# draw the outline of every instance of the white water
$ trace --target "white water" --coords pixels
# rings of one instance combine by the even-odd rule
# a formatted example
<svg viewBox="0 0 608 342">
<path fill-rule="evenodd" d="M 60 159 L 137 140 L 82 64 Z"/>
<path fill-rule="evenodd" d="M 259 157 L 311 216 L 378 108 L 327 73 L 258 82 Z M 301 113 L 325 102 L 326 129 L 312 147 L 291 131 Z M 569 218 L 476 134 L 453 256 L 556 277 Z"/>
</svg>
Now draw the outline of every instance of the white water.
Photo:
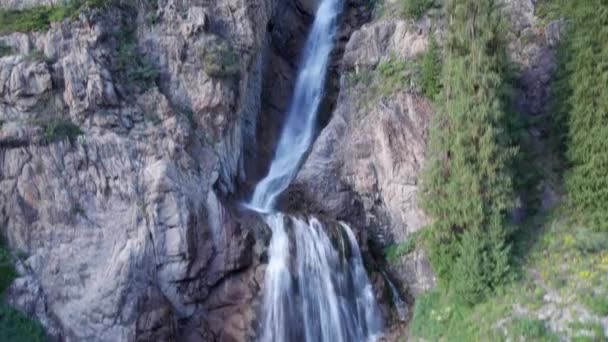
<svg viewBox="0 0 608 342">
<path fill-rule="evenodd" d="M 264 342 L 353 342 L 375 341 L 381 330 L 381 321 L 370 283 L 364 268 L 360 251 L 352 231 L 345 225 L 336 226 L 334 247 L 322 223 L 312 217 L 307 221 L 279 214 L 266 215 L 265 220 L 273 232 L 269 247 L 269 261 L 265 276 L 263 316 L 261 323 L 260 339 Z M 268 174 L 257 185 L 248 207 L 265 214 L 274 211 L 276 199 L 288 186 L 295 176 L 301 161 L 314 139 L 317 113 L 322 97 L 329 59 L 337 26 L 337 17 L 341 8 L 341 0 L 322 0 L 305 47 L 301 70 L 297 78 L 293 97 Z"/>
<path fill-rule="evenodd" d="M 382 272 L 386 285 L 387 283 L 390 291 L 393 303 L 397 312 L 398 317 L 400 321 L 405 322 L 407 319 L 408 310 L 407 305 L 401 297 L 397 289 L 386 273 Z"/>
<path fill-rule="evenodd" d="M 341 0 L 323 0 L 320 4 L 316 14 L 315 20 L 304 49 L 303 63 L 297 78 L 292 102 L 290 106 L 268 174 L 257 184 L 251 202 L 247 205 L 252 209 L 266 213 L 273 210 L 277 196 L 284 191 L 295 176 L 302 158 L 307 151 L 311 144 L 315 133 L 317 112 L 321 101 L 326 78 L 329 56 L 333 47 L 337 24 L 337 17 L 341 8 Z"/>
<path fill-rule="evenodd" d="M 382 324 L 369 280 L 364 269 L 361 254 L 355 238 L 349 227 L 343 224 L 337 228 L 335 242 L 339 247 L 339 253 L 334 247 L 321 222 L 312 217 L 307 221 L 279 214 L 273 214 L 265 218 L 273 232 L 269 253 L 269 262 L 265 280 L 264 312 L 261 341 L 266 342 L 283 341 L 322 342 L 351 342 L 374 341 L 379 336 Z"/>
</svg>

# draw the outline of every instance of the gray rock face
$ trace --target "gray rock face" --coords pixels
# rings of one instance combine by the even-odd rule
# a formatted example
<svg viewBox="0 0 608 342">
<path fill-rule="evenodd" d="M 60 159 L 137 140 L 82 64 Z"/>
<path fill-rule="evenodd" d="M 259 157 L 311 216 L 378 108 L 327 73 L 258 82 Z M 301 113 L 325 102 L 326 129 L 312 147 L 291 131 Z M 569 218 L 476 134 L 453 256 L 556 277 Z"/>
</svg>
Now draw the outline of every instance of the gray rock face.
<svg viewBox="0 0 608 342">
<path fill-rule="evenodd" d="M 341 91 L 331 120 L 320 134 L 291 188 L 290 196 L 295 207 L 300 203 L 313 203 L 311 210 L 320 212 L 351 222 L 355 226 L 364 227 L 382 244 L 402 242 L 425 225 L 426 219 L 417 205 L 418 173 L 424 162 L 427 129 L 432 110 L 427 100 L 406 88 L 395 89 L 391 94 L 364 100 L 362 95 L 369 91 L 368 85 L 364 83 L 349 84 L 349 79 L 368 72 L 391 55 L 410 60 L 425 50 L 427 42 L 427 33 L 419 26 L 396 20 L 380 20 L 355 32 L 346 46 L 342 63 Z M 431 270 L 423 255 L 419 251 L 404 258 L 395 267 L 393 274 L 415 294 L 432 286 L 434 282 Z"/>
<path fill-rule="evenodd" d="M 254 252 L 253 231 L 264 229 L 253 219 L 237 221 L 220 199 L 220 194 L 231 191 L 242 172 L 242 153 L 245 138 L 255 136 L 246 122 L 255 122 L 259 106 L 262 60 L 266 32 L 264 22 L 269 22 L 273 7 L 271 1 L 229 0 L 201 6 L 195 1 L 159 1 L 158 10 L 136 7 L 132 13 L 122 10 L 95 11 L 83 14 L 79 20 L 53 24 L 48 32 L 9 35 L 0 38 L 14 53 L 0 59 L 0 212 L 1 228 L 11 247 L 25 256 L 18 266 L 21 275 L 9 289 L 8 302 L 40 320 L 53 339 L 69 341 L 148 341 L 177 340 L 210 341 L 247 340 L 254 334 L 252 323 L 259 277 L 257 266 L 260 252 Z M 136 51 L 160 69 L 159 84 L 144 91 L 126 85 L 115 73 L 121 30 L 126 19 L 136 25 Z M 239 67 L 235 77 L 221 78 L 206 74 L 203 55 L 221 42 L 238 51 Z M 47 124 L 62 121 L 74 122 L 84 134 L 71 139 L 49 130 Z M 32 4 L 2 1 L 1 5 L 13 8 Z M 145 20 L 153 15 L 155 23 Z"/>
</svg>

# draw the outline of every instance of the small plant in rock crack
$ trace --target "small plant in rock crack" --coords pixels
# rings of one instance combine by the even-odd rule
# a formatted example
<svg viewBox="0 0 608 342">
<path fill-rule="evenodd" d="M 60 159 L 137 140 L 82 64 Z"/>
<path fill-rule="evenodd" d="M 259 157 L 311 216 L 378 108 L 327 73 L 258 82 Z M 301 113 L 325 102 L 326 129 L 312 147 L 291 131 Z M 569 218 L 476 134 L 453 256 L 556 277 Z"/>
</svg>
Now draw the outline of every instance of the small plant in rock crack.
<svg viewBox="0 0 608 342">
<path fill-rule="evenodd" d="M 0 42 L 0 57 L 3 57 L 11 55 L 13 52 L 13 48 L 5 44 L 4 42 Z"/>
<path fill-rule="evenodd" d="M 82 130 L 78 126 L 72 122 L 66 119 L 54 119 L 39 123 L 43 130 L 43 135 L 42 144 L 49 144 L 68 138 L 72 143 L 79 135 L 83 134 Z"/>
<path fill-rule="evenodd" d="M 236 53 L 233 49 L 229 47 L 227 43 L 223 42 L 213 48 L 205 52 L 202 57 L 203 69 L 209 76 L 217 78 L 228 78 L 236 76 L 240 71 L 238 55 Z"/>
<path fill-rule="evenodd" d="M 143 92 L 154 85 L 159 75 L 159 70 L 157 66 L 145 59 L 143 55 L 138 51 L 135 28 L 132 25 L 126 24 L 116 35 L 118 45 L 115 63 L 115 71 L 128 85 L 136 87 Z"/>
</svg>

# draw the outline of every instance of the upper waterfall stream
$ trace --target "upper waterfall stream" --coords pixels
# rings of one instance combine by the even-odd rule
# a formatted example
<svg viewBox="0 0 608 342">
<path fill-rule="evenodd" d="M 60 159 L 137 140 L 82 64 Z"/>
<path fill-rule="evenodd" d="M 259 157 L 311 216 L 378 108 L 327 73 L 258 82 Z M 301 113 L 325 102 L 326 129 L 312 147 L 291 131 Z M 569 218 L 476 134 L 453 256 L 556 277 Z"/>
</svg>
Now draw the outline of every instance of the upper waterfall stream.
<svg viewBox="0 0 608 342">
<path fill-rule="evenodd" d="M 381 319 L 355 236 L 347 225 L 335 223 L 332 230 L 315 218 L 301 219 L 278 213 L 268 214 L 274 211 L 277 197 L 285 190 L 296 175 L 302 159 L 312 144 L 315 134 L 317 113 L 322 99 L 330 54 L 333 48 L 342 0 L 322 0 L 317 11 L 313 26 L 305 46 L 301 67 L 296 82 L 293 97 L 268 174 L 257 185 L 248 207 L 265 214 L 265 220 L 273 232 L 269 247 L 269 261 L 265 276 L 263 315 L 261 319 L 260 339 L 265 342 L 359 342 L 375 340 L 381 330 Z"/>
<path fill-rule="evenodd" d="M 268 174 L 256 185 L 253 196 L 248 206 L 257 211 L 266 213 L 273 210 L 277 196 L 286 190 L 292 180 L 295 176 L 302 158 L 310 147 L 315 134 L 317 113 L 322 99 L 326 77 L 329 57 L 334 45 L 334 38 L 337 28 L 337 21 L 342 5 L 342 0 L 323 0 L 320 4 L 310 33 L 304 49 L 302 64 L 296 82 L 292 101 L 275 152 Z"/>
</svg>

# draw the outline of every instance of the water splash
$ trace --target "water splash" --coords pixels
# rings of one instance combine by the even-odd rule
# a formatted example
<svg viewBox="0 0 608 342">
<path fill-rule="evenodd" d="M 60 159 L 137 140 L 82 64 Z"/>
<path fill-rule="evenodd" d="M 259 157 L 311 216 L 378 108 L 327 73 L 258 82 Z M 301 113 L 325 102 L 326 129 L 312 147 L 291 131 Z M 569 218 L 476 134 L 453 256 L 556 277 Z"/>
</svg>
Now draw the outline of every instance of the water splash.
<svg viewBox="0 0 608 342">
<path fill-rule="evenodd" d="M 340 253 L 336 251 L 322 223 L 315 218 L 311 218 L 307 221 L 279 214 L 266 216 L 266 221 L 272 230 L 273 234 L 269 250 L 269 261 L 265 281 L 264 313 L 261 340 L 265 342 L 279 341 L 329 342 L 375 341 L 380 334 L 382 323 L 369 280 L 364 269 L 361 254 L 353 233 L 347 225 L 341 223 L 337 233 L 336 242 L 340 247 Z"/>
<path fill-rule="evenodd" d="M 304 49 L 303 63 L 297 78 L 292 102 L 290 106 L 268 174 L 257 185 L 248 207 L 260 212 L 267 213 L 273 210 L 277 196 L 281 194 L 289 185 L 297 173 L 301 160 L 309 148 L 315 135 L 317 113 L 321 102 L 327 71 L 329 57 L 333 47 L 337 26 L 337 18 L 342 6 L 340 0 L 323 0 L 320 4 L 316 14 L 315 20 Z"/>
</svg>

